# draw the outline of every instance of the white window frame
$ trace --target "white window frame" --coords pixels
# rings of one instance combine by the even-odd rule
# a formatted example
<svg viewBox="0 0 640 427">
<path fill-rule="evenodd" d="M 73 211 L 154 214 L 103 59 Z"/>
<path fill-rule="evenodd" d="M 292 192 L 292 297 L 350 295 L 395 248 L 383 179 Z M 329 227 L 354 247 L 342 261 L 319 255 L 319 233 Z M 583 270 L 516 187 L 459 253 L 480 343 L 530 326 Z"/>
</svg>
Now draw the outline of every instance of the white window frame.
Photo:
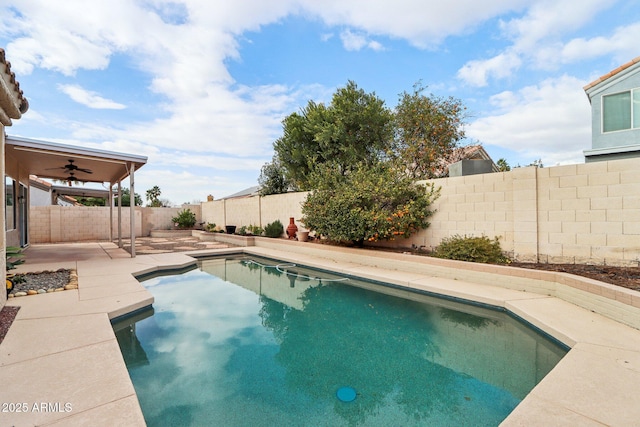
<svg viewBox="0 0 640 427">
<path fill-rule="evenodd" d="M 604 95 L 604 93 L 601 97 L 601 112 L 600 116 L 601 122 L 601 134 L 610 134 L 620 132 L 624 132 L 632 130 L 640 129 L 640 119 L 636 121 L 634 115 L 635 114 L 634 107 L 634 97 L 638 96 L 640 99 L 640 88 L 633 88 L 631 89 L 625 90 Z M 609 131 L 605 131 L 604 128 L 605 102 L 604 104 L 605 97 L 622 94 L 624 93 L 629 93 L 630 97 L 630 115 L 631 121 L 630 128 L 621 129 Z"/>
</svg>

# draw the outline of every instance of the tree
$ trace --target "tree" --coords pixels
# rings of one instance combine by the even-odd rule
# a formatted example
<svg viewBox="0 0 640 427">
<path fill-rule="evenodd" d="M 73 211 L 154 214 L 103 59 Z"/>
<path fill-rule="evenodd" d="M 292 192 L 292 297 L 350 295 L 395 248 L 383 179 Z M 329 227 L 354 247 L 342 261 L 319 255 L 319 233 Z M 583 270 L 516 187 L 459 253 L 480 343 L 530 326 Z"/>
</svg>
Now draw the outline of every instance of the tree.
<svg viewBox="0 0 640 427">
<path fill-rule="evenodd" d="M 277 155 L 274 155 L 271 162 L 263 165 L 258 181 L 260 185 L 259 194 L 262 196 L 285 193 L 291 189 L 295 189 L 294 187 L 286 176 L 285 170 Z"/>
<path fill-rule="evenodd" d="M 130 206 L 130 190 L 126 188 L 123 188 L 121 192 L 122 192 L 122 205 L 123 207 Z M 136 206 L 142 206 L 143 202 L 141 196 L 137 193 L 135 193 L 135 199 L 134 197 L 135 205 Z M 114 198 L 115 204 L 117 207 L 119 204 L 119 202 L 117 194 Z"/>
<path fill-rule="evenodd" d="M 504 158 L 500 158 L 496 163 L 500 172 L 506 172 L 511 170 L 511 168 L 510 166 Z"/>
<path fill-rule="evenodd" d="M 149 202 L 148 206 L 153 207 L 162 207 L 162 203 L 159 199 L 161 192 L 160 188 L 157 185 L 146 191 L 146 198 Z"/>
<path fill-rule="evenodd" d="M 327 164 L 316 175 L 317 188 L 307 196 L 302 208 L 303 217 L 302 221 L 306 227 L 335 241 L 351 242 L 359 246 L 365 241 L 392 240 L 398 237 L 406 237 L 429 226 L 428 219 L 433 213 L 429 208 L 433 200 L 437 198 L 440 192 L 431 185 L 417 185 L 412 178 L 387 163 L 378 162 L 374 165 L 361 164 L 348 175 L 343 176 Z"/>
<path fill-rule="evenodd" d="M 384 102 L 373 93 L 369 94 L 358 88 L 354 82 L 349 81 L 346 87 L 338 89 L 332 98 L 331 104 L 327 106 L 310 101 L 299 113 L 292 113 L 283 120 L 283 136 L 274 142 L 274 148 L 278 159 L 284 170 L 286 178 L 294 185 L 302 190 L 308 190 L 314 187 L 311 178 L 320 165 L 330 165 L 333 170 L 343 176 L 347 175 L 356 164 L 372 164 L 380 160 L 389 149 L 393 134 L 392 121 L 393 117 L 391 111 L 385 107 Z"/>
<path fill-rule="evenodd" d="M 76 197 L 76 201 L 81 204 L 85 206 L 105 206 L 106 204 L 106 200 L 105 198 L 93 197 Z"/>
<path fill-rule="evenodd" d="M 442 98 L 432 95 L 426 96 L 422 93 L 426 88 L 417 82 L 412 93 L 405 92 L 400 95 L 400 99 L 395 111 L 395 128 L 396 134 L 394 152 L 396 158 L 404 167 L 409 176 L 415 179 L 429 179 L 438 177 L 440 173 L 453 160 L 452 155 L 459 142 L 465 135 L 464 128 L 466 108 L 460 100 L 452 97 Z"/>
</svg>

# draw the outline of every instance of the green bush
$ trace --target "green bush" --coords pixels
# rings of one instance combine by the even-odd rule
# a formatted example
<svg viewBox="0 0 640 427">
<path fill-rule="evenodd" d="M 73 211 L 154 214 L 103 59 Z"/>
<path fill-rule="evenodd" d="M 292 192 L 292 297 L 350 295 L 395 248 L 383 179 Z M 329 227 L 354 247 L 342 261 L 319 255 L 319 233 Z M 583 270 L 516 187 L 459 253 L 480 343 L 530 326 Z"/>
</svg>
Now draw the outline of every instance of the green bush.
<svg viewBox="0 0 640 427">
<path fill-rule="evenodd" d="M 317 188 L 308 195 L 302 207 L 303 216 L 302 221 L 306 228 L 337 242 L 350 242 L 361 247 L 365 241 L 372 242 L 405 238 L 429 226 L 428 218 L 433 214 L 431 203 L 439 196 L 439 191 L 432 185 L 418 185 L 401 171 L 384 164 L 361 165 L 344 176 L 337 171 L 319 168 L 323 173 L 316 175 Z"/>
<path fill-rule="evenodd" d="M 19 265 L 24 263 L 24 259 L 22 259 L 24 256 L 22 248 L 14 246 L 8 246 L 5 251 L 6 259 L 6 270 L 10 270 L 14 269 Z"/>
<path fill-rule="evenodd" d="M 215 232 L 217 227 L 215 223 L 207 223 L 204 228 L 205 228 L 205 231 L 210 232 Z"/>
<path fill-rule="evenodd" d="M 171 221 L 179 228 L 184 229 L 191 228 L 195 225 L 196 221 L 196 217 L 194 211 L 193 213 L 190 209 L 186 209 L 180 212 L 179 212 L 177 216 L 172 218 Z"/>
<path fill-rule="evenodd" d="M 444 239 L 433 254 L 436 257 L 464 261 L 485 263 L 500 264 L 508 263 L 509 259 L 503 254 L 497 236 L 492 240 L 485 236 L 478 237 L 455 235 Z"/>
<path fill-rule="evenodd" d="M 266 237 L 277 238 L 281 237 L 284 232 L 284 228 L 282 223 L 278 220 L 266 225 L 264 229 L 264 232 Z"/>
<path fill-rule="evenodd" d="M 248 233 L 254 235 L 254 236 L 258 236 L 262 235 L 263 231 L 262 227 L 254 225 L 249 225 L 247 228 Z"/>
</svg>

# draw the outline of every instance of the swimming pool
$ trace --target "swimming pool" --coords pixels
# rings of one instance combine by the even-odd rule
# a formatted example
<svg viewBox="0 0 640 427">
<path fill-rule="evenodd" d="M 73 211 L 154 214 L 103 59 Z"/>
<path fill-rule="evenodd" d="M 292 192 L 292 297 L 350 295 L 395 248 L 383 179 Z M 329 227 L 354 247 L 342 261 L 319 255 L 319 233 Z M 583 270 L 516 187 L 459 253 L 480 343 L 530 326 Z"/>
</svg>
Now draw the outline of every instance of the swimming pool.
<svg viewBox="0 0 640 427">
<path fill-rule="evenodd" d="M 350 425 L 498 425 L 566 353 L 566 349 L 503 312 L 319 271 L 266 259 L 237 257 L 198 261 L 198 268 L 175 275 L 146 278 L 143 283 L 155 297 L 154 310 L 114 323 L 114 329 L 148 425 L 298 425 L 331 426 Z"/>
</svg>

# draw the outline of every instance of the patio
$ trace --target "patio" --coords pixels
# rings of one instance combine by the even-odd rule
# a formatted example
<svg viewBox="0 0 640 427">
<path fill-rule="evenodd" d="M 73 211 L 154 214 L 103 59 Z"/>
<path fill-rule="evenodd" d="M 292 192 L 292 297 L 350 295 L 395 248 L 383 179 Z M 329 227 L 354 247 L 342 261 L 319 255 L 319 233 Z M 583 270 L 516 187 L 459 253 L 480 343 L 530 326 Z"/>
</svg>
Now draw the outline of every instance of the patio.
<svg viewBox="0 0 640 427">
<path fill-rule="evenodd" d="M 146 425 L 110 323 L 111 319 L 153 304 L 153 297 L 131 274 L 149 272 L 162 268 L 176 268 L 195 262 L 188 254 L 173 252 L 132 257 L 112 243 L 34 245 L 26 251 L 27 262 L 19 267 L 22 272 L 62 268 L 76 268 L 79 278 L 79 290 L 10 299 L 7 305 L 21 307 L 15 321 L 0 348 L 0 401 L 5 402 L 25 402 L 29 408 L 27 413 L 0 413 L 0 425 Z M 442 269 L 451 263 L 430 264 L 409 255 L 386 253 L 370 255 L 351 249 L 325 249 L 297 242 L 256 239 L 256 246 L 245 248 L 224 248 L 198 252 L 218 253 L 245 252 L 393 283 L 399 285 L 486 303 L 506 308 L 572 347 L 568 354 L 502 424 L 509 425 L 634 425 L 640 417 L 636 394 L 640 386 L 640 331 L 559 298 L 539 293 L 509 289 L 493 278 L 494 286 L 483 282 L 483 275 L 504 276 L 504 282 L 513 282 L 515 272 L 521 281 L 534 282 L 560 293 L 568 291 L 545 279 L 552 275 L 499 269 L 467 272 L 465 280 L 443 277 Z M 630 315 L 637 315 L 633 297 L 629 297 Z"/>
</svg>

